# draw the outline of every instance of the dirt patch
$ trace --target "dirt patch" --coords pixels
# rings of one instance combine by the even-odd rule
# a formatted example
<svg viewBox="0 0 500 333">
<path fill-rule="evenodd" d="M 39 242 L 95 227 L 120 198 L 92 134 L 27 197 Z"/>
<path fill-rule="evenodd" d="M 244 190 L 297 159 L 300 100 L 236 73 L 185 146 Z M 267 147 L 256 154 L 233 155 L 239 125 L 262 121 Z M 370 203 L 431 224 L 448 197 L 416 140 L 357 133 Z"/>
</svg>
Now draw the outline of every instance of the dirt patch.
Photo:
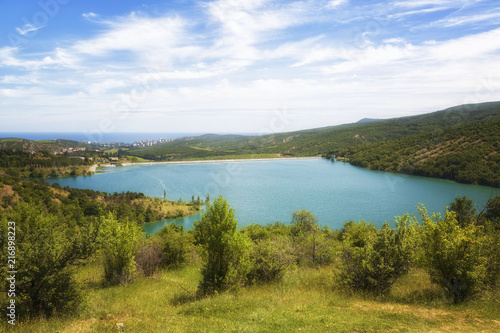
<svg viewBox="0 0 500 333">
<path fill-rule="evenodd" d="M 4 185 L 4 187 L 2 188 L 0 188 L 0 199 L 6 196 L 11 196 L 15 194 L 15 192 L 13 190 L 11 185 Z"/>
</svg>

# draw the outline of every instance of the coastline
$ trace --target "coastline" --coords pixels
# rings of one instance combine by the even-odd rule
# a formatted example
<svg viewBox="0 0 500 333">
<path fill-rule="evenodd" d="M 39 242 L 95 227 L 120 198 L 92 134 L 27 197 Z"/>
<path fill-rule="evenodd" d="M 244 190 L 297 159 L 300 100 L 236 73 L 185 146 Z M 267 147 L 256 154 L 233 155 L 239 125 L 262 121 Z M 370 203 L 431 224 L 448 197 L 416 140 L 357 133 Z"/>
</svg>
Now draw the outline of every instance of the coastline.
<svg viewBox="0 0 500 333">
<path fill-rule="evenodd" d="M 207 163 L 212 163 L 233 162 L 256 161 L 288 160 L 307 159 L 320 159 L 323 157 L 317 156 L 311 157 L 286 157 L 260 158 L 238 159 L 227 159 L 205 160 L 194 160 L 172 161 L 163 161 L 141 162 L 126 162 L 121 164 L 121 166 L 148 165 L 173 164 L 184 164 Z"/>
</svg>

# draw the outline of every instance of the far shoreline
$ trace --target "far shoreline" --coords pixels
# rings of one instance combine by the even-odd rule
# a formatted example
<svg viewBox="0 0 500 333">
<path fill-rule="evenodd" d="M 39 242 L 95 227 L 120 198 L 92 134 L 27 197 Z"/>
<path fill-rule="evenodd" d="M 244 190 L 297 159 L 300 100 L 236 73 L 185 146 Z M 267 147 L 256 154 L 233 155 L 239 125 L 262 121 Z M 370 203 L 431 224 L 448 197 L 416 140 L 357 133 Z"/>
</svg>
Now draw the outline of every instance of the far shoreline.
<svg viewBox="0 0 500 333">
<path fill-rule="evenodd" d="M 173 164 L 186 164 L 209 163 L 216 163 L 233 162 L 256 161 L 262 161 L 285 160 L 289 160 L 312 159 L 321 159 L 321 156 L 312 156 L 308 157 L 273 157 L 261 158 L 257 158 L 225 159 L 218 159 L 196 160 L 169 161 L 161 161 L 139 162 L 127 162 L 119 164 L 121 166 L 150 165 Z"/>
</svg>

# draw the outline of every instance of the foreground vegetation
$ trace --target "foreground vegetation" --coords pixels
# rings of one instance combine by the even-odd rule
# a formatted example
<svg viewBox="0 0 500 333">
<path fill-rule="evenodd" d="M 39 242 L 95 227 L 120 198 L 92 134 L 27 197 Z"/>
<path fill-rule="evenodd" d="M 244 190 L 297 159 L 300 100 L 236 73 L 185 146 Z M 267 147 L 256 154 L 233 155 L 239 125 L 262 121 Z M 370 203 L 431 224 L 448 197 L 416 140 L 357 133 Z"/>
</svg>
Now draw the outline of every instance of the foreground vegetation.
<svg viewBox="0 0 500 333">
<path fill-rule="evenodd" d="M 78 280 L 84 283 L 87 302 L 79 311 L 71 315 L 32 319 L 19 323 L 16 332 L 117 332 L 116 323 L 123 323 L 126 332 L 293 332 L 297 331 L 310 332 L 497 332 L 500 327 L 499 297 L 498 293 L 489 293 L 474 301 L 459 306 L 451 305 L 443 298 L 439 288 L 432 284 L 424 271 L 413 270 L 395 285 L 389 295 L 382 298 L 349 293 L 339 288 L 335 279 L 337 268 L 333 265 L 317 268 L 298 268 L 288 273 L 282 282 L 270 285 L 256 285 L 222 295 L 195 300 L 190 298 L 202 276 L 198 266 L 191 265 L 175 270 L 162 270 L 150 278 L 140 277 L 126 286 L 102 287 L 103 271 L 98 267 L 92 265 L 78 272 Z"/>
<path fill-rule="evenodd" d="M 67 331 L 115 331 L 117 323 L 133 331 L 297 331 L 423 331 L 496 331 L 500 326 L 500 294 L 498 288 L 500 273 L 500 197 L 491 200 L 479 213 L 468 198 L 456 198 L 445 216 L 429 215 L 421 206 L 421 219 L 406 215 L 396 219 L 395 228 L 387 224 L 380 228 L 363 221 L 345 223 L 343 230 L 333 231 L 320 227 L 311 211 L 298 210 L 294 213 L 290 224 L 251 225 L 239 230 L 232 210 L 224 199 L 218 197 L 191 231 L 172 224 L 151 237 L 142 238 L 136 221 L 131 222 L 128 217 L 117 219 L 117 212 L 106 212 L 71 223 L 61 212 L 50 212 L 39 203 L 31 207 L 20 201 L 7 208 L 0 217 L 2 230 L 6 231 L 7 221 L 16 221 L 16 238 L 19 280 L 16 293 L 18 328 L 26 332 Z"/>
</svg>

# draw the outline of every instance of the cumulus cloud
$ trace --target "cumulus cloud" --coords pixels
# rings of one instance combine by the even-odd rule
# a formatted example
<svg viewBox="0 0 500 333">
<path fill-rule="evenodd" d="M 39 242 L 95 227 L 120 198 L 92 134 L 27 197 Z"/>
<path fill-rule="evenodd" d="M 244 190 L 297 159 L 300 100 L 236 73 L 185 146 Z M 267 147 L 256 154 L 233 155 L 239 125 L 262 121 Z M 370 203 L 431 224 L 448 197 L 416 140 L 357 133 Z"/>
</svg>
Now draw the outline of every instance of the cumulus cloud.
<svg viewBox="0 0 500 333">
<path fill-rule="evenodd" d="M 95 120 L 107 115 L 126 128 L 140 123 L 140 117 L 154 120 L 146 130 L 160 130 L 165 119 L 179 122 L 196 112 L 200 128 L 209 124 L 211 117 L 237 119 L 236 113 L 247 121 L 230 125 L 240 131 L 253 131 L 245 126 L 264 126 L 270 111 L 286 108 L 293 111 L 302 122 L 292 126 L 288 130 L 352 121 L 369 115 L 370 110 L 389 116 L 391 112 L 410 112 L 462 103 L 467 96 L 473 96 L 477 86 L 495 68 L 500 68 L 500 28 L 484 23 L 497 19 L 497 13 L 479 6 L 475 7 L 468 1 L 449 0 L 431 1 L 424 0 L 358 5 L 348 1 L 304 0 L 285 2 L 270 0 L 218 0 L 202 2 L 195 17 L 169 12 L 153 16 L 139 12 L 117 17 L 104 17 L 89 11 L 81 15 L 97 28 L 93 34 L 58 42 L 40 52 L 30 52 L 28 48 L 0 47 L 0 67 L 9 73 L 0 77 L 1 104 L 15 110 L 31 109 L 46 114 L 47 123 L 56 113 L 58 118 L 68 115 L 86 121 L 82 113 Z M 130 122 L 123 121 L 112 108 L 119 103 L 127 113 Z M 482 29 L 456 32 L 454 27 L 479 23 Z M 499 98 L 495 93 L 500 87 L 487 95 L 481 95 L 477 102 Z M 439 38 L 433 37 L 434 27 L 446 27 L 449 34 L 440 30 Z M 442 16 L 443 8 L 458 10 Z M 412 30 L 415 22 L 419 27 L 419 31 Z M 471 13 L 460 8 L 474 8 Z M 317 117 L 306 117 L 313 112 Z"/>
</svg>

